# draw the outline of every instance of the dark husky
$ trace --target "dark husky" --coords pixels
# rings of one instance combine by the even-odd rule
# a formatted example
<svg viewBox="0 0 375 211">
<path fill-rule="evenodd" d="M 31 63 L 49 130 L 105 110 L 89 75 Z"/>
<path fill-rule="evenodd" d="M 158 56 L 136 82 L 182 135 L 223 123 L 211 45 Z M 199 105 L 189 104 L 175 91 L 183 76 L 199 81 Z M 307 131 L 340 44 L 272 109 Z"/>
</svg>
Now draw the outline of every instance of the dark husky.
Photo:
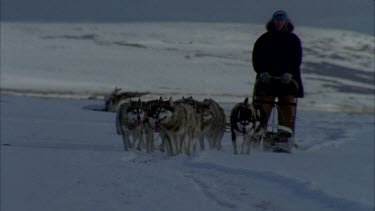
<svg viewBox="0 0 375 211">
<path fill-rule="evenodd" d="M 149 153 L 153 152 L 155 148 L 154 144 L 155 138 L 155 133 L 158 133 L 161 138 L 161 142 L 163 142 L 164 138 L 163 134 L 161 131 L 161 126 L 159 121 L 158 118 L 160 111 L 160 109 L 161 105 L 165 102 L 160 98 L 156 100 L 151 100 L 147 102 L 146 101 L 145 108 L 146 115 L 144 123 L 144 127 L 146 138 L 146 151 Z"/>
<path fill-rule="evenodd" d="M 249 154 L 253 143 L 254 142 L 262 146 L 263 137 L 265 132 L 265 128 L 266 124 L 264 124 L 263 117 L 264 113 L 261 108 L 256 108 L 248 102 L 248 97 L 244 101 L 235 105 L 231 112 L 230 118 L 231 128 L 231 135 L 234 154 L 238 154 L 237 136 L 243 136 L 243 142 L 241 146 L 240 154 Z"/>
</svg>

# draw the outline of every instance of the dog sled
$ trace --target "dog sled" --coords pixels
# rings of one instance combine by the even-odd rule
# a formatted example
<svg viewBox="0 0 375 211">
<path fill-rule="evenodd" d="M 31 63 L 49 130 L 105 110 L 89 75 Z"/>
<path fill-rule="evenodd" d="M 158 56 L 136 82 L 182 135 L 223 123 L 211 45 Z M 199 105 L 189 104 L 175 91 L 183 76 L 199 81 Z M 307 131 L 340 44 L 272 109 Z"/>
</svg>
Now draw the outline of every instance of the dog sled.
<svg viewBox="0 0 375 211">
<path fill-rule="evenodd" d="M 272 77 L 272 86 L 266 83 L 262 83 L 259 79 L 255 83 L 253 95 L 253 104 L 271 104 L 272 108 L 268 120 L 266 124 L 266 131 L 263 137 L 263 151 L 271 152 L 275 152 L 292 153 L 293 149 L 298 147 L 294 140 L 295 132 L 294 124 L 296 116 L 297 101 L 297 97 L 293 99 L 293 102 L 280 102 L 278 97 L 283 96 L 292 95 L 296 96 L 298 92 L 299 87 L 297 82 L 293 80 L 288 84 L 283 84 L 280 77 Z M 285 115 L 280 107 L 282 106 L 290 106 L 294 112 L 292 119 L 293 123 L 293 127 L 291 128 L 280 124 L 280 120 L 284 119 Z M 271 102 L 265 102 L 261 100 L 257 99 L 257 96 L 271 96 L 275 97 L 275 101 Z"/>
<path fill-rule="evenodd" d="M 263 138 L 263 150 L 267 152 L 281 152 L 290 153 L 294 150 L 293 149 L 297 147 L 294 140 L 294 133 L 292 129 L 291 128 L 280 125 L 277 123 L 273 122 L 273 123 L 267 125 L 267 130 Z M 275 106 L 274 108 L 273 113 L 277 110 Z"/>
</svg>

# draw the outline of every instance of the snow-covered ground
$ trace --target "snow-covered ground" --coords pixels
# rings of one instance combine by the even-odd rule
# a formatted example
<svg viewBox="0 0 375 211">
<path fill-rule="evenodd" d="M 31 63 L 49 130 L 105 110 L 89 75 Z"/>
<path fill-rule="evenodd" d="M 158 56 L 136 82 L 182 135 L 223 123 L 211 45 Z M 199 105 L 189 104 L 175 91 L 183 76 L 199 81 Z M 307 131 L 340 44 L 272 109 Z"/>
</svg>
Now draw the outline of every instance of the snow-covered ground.
<svg viewBox="0 0 375 211">
<path fill-rule="evenodd" d="M 374 210 L 374 116 L 367 114 L 353 114 L 304 110 L 300 110 L 298 117 L 297 140 L 301 148 L 292 154 L 283 154 L 255 152 L 249 156 L 233 155 L 229 133 L 225 135 L 223 142 L 223 150 L 219 152 L 211 151 L 198 152 L 190 157 L 184 155 L 169 157 L 158 152 L 152 155 L 137 151 L 123 152 L 121 138 L 115 134 L 115 113 L 91 111 L 85 108 L 99 102 L 84 100 L 42 99 L 38 98 L 1 95 L 1 211 L 36 210 L 75 211 L 114 210 L 274 210 L 296 211 L 302 210 L 313 211 L 320 210 L 355 211 Z M 230 104 L 224 104 L 225 110 L 229 112 Z"/>
<path fill-rule="evenodd" d="M 36 210 L 70 210 L 74 211 L 91 210 L 287 210 L 335 210 L 339 211 L 374 210 L 374 57 L 374 37 L 354 32 L 308 28 L 300 28 L 297 32 L 302 38 L 305 51 L 303 73 L 307 97 L 300 101 L 301 106 L 298 112 L 296 140 L 300 146 L 293 154 L 264 153 L 256 151 L 249 156 L 233 155 L 229 133 L 224 135 L 222 151 L 209 151 L 197 152 L 190 157 L 184 155 L 169 157 L 159 152 L 152 154 L 137 151 L 123 152 L 121 139 L 115 132 L 115 113 L 93 111 L 89 109 L 102 104 L 103 100 L 87 100 L 89 96 L 102 96 L 117 86 L 127 91 L 146 91 L 151 93 L 142 99 L 150 99 L 160 95 L 178 97 L 191 95 L 199 99 L 210 97 L 218 101 L 228 114 L 234 103 L 251 94 L 254 78 L 250 59 L 252 46 L 255 40 L 263 31 L 263 26 L 240 24 L 143 23 L 136 24 L 40 24 L 1 23 L 1 201 L 1 211 Z M 358 112 L 341 112 L 345 110 Z"/>
</svg>

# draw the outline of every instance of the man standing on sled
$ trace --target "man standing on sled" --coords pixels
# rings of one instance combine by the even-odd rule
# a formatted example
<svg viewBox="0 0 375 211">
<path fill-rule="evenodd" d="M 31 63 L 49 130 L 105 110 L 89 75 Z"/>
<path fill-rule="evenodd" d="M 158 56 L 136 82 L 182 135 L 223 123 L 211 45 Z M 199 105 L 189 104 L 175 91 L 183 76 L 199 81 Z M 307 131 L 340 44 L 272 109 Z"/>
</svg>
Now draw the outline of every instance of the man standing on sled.
<svg viewBox="0 0 375 211">
<path fill-rule="evenodd" d="M 256 78 L 257 80 L 254 86 L 253 100 L 253 104 L 261 106 L 264 111 L 267 121 L 269 118 L 276 99 L 278 99 L 279 112 L 278 119 L 279 125 L 283 126 L 290 129 L 283 130 L 282 134 L 286 139 L 290 137 L 294 134 L 296 110 L 297 104 L 297 98 L 302 98 L 304 93 L 301 77 L 300 68 L 302 57 L 302 51 L 300 39 L 293 32 L 294 27 L 287 15 L 285 11 L 279 10 L 274 13 L 271 20 L 266 25 L 267 32 L 260 36 L 254 45 L 252 57 L 253 67 L 257 74 Z"/>
</svg>

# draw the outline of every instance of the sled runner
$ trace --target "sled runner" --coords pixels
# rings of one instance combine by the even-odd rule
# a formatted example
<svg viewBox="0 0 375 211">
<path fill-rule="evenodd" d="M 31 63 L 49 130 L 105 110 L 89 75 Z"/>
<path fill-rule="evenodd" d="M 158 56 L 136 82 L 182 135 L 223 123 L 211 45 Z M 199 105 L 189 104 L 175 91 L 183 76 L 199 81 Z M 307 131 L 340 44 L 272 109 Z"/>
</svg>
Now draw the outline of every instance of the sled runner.
<svg viewBox="0 0 375 211">
<path fill-rule="evenodd" d="M 277 132 L 267 131 L 263 139 L 263 151 L 280 152 L 291 153 L 294 147 L 296 147 L 294 140 L 293 134 L 287 133 L 289 135 L 285 135 L 285 132 Z"/>
<path fill-rule="evenodd" d="M 294 141 L 294 123 L 292 128 L 287 127 L 279 124 L 279 120 L 284 119 L 285 115 L 280 108 L 280 106 L 290 106 L 294 111 L 293 122 L 295 122 L 297 102 L 297 98 L 294 98 L 294 102 L 279 102 L 278 97 L 283 96 L 291 95 L 295 95 L 298 91 L 298 85 L 296 81 L 292 80 L 292 82 L 288 84 L 283 84 L 280 77 L 273 77 L 272 80 L 273 80 L 272 85 L 263 83 L 258 79 L 256 82 L 254 91 L 253 96 L 253 104 L 271 104 L 272 108 L 271 113 L 265 127 L 266 127 L 266 131 L 263 137 L 263 150 L 271 152 L 278 152 L 291 153 L 293 149 L 298 147 Z M 274 102 L 267 102 L 257 99 L 257 96 L 272 96 L 277 98 Z"/>
</svg>

